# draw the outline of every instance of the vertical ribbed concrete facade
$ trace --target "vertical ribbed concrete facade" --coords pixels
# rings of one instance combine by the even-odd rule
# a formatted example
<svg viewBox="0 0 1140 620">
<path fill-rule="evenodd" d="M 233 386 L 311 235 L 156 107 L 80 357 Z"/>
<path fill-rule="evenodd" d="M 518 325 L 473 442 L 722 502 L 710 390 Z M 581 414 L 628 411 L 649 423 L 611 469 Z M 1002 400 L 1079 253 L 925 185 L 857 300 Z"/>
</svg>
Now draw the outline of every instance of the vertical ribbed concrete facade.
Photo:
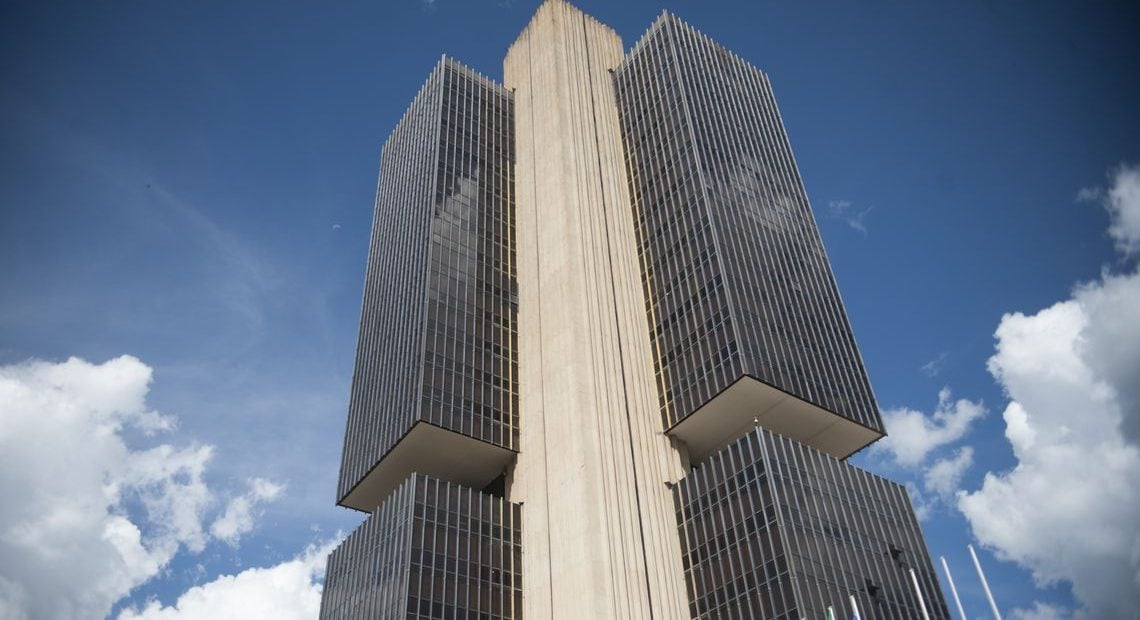
<svg viewBox="0 0 1140 620">
<path fill-rule="evenodd" d="M 680 455 L 660 432 L 658 404 L 615 95 L 611 74 L 624 57 L 620 38 L 609 28 L 564 2 L 548 2 L 543 5 L 506 55 L 503 84 L 514 93 L 517 149 L 516 189 L 520 340 L 520 451 L 508 496 L 525 504 L 524 569 L 529 584 L 524 607 L 531 617 L 580 618 L 673 618 L 684 614 L 685 604 L 679 548 L 666 482 L 682 473 Z"/>
<path fill-rule="evenodd" d="M 932 618 L 947 617 L 912 508 L 902 487 L 850 466 L 844 459 L 883 435 L 881 419 L 766 75 L 669 14 L 662 15 L 627 55 L 616 32 L 561 0 L 544 1 L 505 55 L 502 86 L 447 57 L 438 64 L 383 148 L 337 502 L 370 515 L 329 558 L 321 618 L 639 619 L 817 617 L 830 607 L 847 616 L 850 596 L 859 601 L 862 619 L 920 617 L 918 592 L 907 588 L 908 569 L 915 569 Z"/>
</svg>

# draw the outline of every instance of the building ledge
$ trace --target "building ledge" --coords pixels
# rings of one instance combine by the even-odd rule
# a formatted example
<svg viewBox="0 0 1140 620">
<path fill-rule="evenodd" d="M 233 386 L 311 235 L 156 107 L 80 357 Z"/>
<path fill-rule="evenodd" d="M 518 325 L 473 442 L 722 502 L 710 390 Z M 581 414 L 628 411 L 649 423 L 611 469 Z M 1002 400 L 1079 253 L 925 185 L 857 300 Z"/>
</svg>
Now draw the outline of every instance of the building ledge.
<svg viewBox="0 0 1140 620">
<path fill-rule="evenodd" d="M 419 420 L 340 501 L 337 505 L 371 513 L 389 494 L 412 474 L 417 473 L 460 484 L 476 490 L 482 489 L 500 475 L 517 454 L 511 450 Z"/>
<path fill-rule="evenodd" d="M 795 440 L 840 459 L 844 459 L 882 437 L 883 433 L 872 429 L 782 391 L 746 374 L 703 405 L 696 411 L 667 430 L 667 434 L 684 442 L 688 449 L 690 462 L 695 464 L 748 433 L 757 425 L 767 430 Z"/>
</svg>

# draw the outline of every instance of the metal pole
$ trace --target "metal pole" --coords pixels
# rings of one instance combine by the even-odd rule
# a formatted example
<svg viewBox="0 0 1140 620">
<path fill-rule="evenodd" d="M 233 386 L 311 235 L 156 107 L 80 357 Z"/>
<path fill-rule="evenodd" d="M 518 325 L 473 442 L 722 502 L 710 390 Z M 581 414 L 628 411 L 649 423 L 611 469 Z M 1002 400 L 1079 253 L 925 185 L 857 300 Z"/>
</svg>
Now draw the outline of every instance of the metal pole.
<svg viewBox="0 0 1140 620">
<path fill-rule="evenodd" d="M 940 555 L 940 560 L 950 587 L 952 595 L 960 616 L 961 620 L 968 620 L 962 605 L 953 579 L 947 563 L 944 557 Z"/>
<path fill-rule="evenodd" d="M 918 599 L 924 620 L 930 620 L 930 617 L 927 611 L 916 574 L 913 568 L 908 570 Z"/>
<path fill-rule="evenodd" d="M 972 544 L 969 544 L 968 549 L 982 584 L 985 593 L 995 619 L 1002 620 L 1002 617 L 997 606 L 987 581 Z"/>
</svg>

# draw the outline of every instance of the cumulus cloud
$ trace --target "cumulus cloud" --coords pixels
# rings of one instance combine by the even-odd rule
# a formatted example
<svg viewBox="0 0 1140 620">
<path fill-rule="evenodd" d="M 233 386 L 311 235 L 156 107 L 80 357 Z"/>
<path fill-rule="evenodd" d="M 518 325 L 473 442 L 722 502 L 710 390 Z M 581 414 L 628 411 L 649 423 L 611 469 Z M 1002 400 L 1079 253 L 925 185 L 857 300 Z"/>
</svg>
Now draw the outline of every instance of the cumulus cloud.
<svg viewBox="0 0 1140 620">
<path fill-rule="evenodd" d="M 1112 220 L 1108 232 L 1115 242 L 1118 250 L 1127 255 L 1134 255 L 1140 252 L 1140 165 L 1134 166 L 1121 166 L 1113 173 L 1112 186 L 1104 198 L 1105 204 Z"/>
<path fill-rule="evenodd" d="M 1066 620 L 1073 617 L 1072 611 L 1066 608 L 1056 605 L 1039 602 L 1035 602 L 1033 606 L 1029 608 L 1018 608 L 1009 613 L 1010 620 Z"/>
<path fill-rule="evenodd" d="M 938 502 L 937 498 L 929 497 L 923 492 L 919 486 L 912 481 L 908 480 L 903 483 L 910 497 L 916 518 L 920 521 L 926 521 L 933 514 Z"/>
<path fill-rule="evenodd" d="M 904 408 L 889 409 L 883 412 L 883 419 L 888 435 L 872 446 L 872 452 L 889 452 L 898 464 L 908 467 L 915 467 L 921 464 L 929 453 L 940 447 L 957 441 L 965 436 L 973 422 L 985 415 L 986 410 L 982 403 L 963 399 L 952 401 L 949 388 L 943 388 L 939 393 L 938 405 L 932 415 L 928 416 L 920 411 Z"/>
<path fill-rule="evenodd" d="M 202 523 L 215 499 L 203 476 L 214 451 L 210 445 L 135 445 L 153 442 L 154 434 L 173 430 L 176 420 L 148 409 L 145 402 L 152 376 L 151 369 L 134 357 L 124 356 L 97 365 L 75 358 L 62 363 L 35 361 L 0 367 L 0 498 L 0 576 L 0 618 L 52 618 L 105 617 L 116 601 L 163 570 L 179 550 L 201 551 L 210 539 Z"/>
<path fill-rule="evenodd" d="M 962 478 L 965 472 L 972 466 L 974 453 L 973 448 L 965 446 L 958 449 L 953 456 L 937 460 L 924 471 L 921 486 L 913 480 L 907 480 L 904 484 L 909 494 L 917 519 L 925 522 L 938 511 L 954 506 L 956 495 L 959 491 Z"/>
<path fill-rule="evenodd" d="M 942 500 L 948 500 L 953 497 L 959 488 L 961 480 L 965 472 L 973 463 L 974 453 L 972 447 L 966 446 L 959 449 L 953 457 L 938 460 L 928 468 L 924 475 L 924 485 L 926 490 L 936 493 Z"/>
<path fill-rule="evenodd" d="M 1110 217 L 1109 235 L 1114 241 L 1116 249 L 1127 257 L 1140 253 L 1140 164 L 1136 165 L 1122 165 L 1108 173 L 1112 185 L 1106 190 L 1101 187 L 1086 187 L 1079 190 L 1076 196 L 1078 202 L 1099 203 L 1106 209 Z"/>
<path fill-rule="evenodd" d="M 223 514 L 214 521 L 210 529 L 212 535 L 232 546 L 236 546 L 242 535 L 249 532 L 254 528 L 255 512 L 260 504 L 276 499 L 283 490 L 283 486 L 261 478 L 252 478 L 248 484 L 249 488 L 246 493 L 230 500 Z"/>
<path fill-rule="evenodd" d="M 999 555 L 1027 567 L 1040 585 L 1066 579 L 1094 617 L 1132 617 L 1140 598 L 1140 451 L 1122 433 L 1122 422 L 1140 415 L 1140 411 L 1123 409 L 1120 395 L 1135 389 L 1140 376 L 1140 321 L 1135 320 L 1140 303 L 1140 274 L 1105 277 L 1098 283 L 1079 288 L 1072 298 L 1032 315 L 1005 315 L 997 331 L 997 351 L 988 366 L 1012 399 L 1004 412 L 1006 434 L 1018 463 L 1010 472 L 987 474 L 981 489 L 961 496 L 959 506 L 971 525 L 975 536 Z"/>
<path fill-rule="evenodd" d="M 1137 445 L 1140 405 L 1140 271 L 1126 274 L 1102 274 L 1100 280 L 1077 287 L 1070 298 L 1032 315 L 1017 313 L 1004 316 L 996 332 L 996 351 L 987 366 L 1011 399 L 1002 416 L 1017 465 L 1010 471 L 987 474 L 980 490 L 960 495 L 958 504 L 977 538 L 1001 557 L 1027 567 L 1040 585 L 1067 580 L 1084 606 L 1077 617 L 1134 618 L 1140 602 L 1140 449 Z M 1120 169 L 1114 176 L 1114 185 L 1106 194 L 1118 208 L 1113 212 L 1113 236 L 1122 252 L 1131 252 L 1129 209 L 1137 209 L 1137 170 Z M 1024 612 L 1026 618 L 1065 617 L 1066 610 L 1040 605 Z"/>
<path fill-rule="evenodd" d="M 96 366 L 75 358 L 60 364 L 33 362 L 0 368 L 0 492 L 11 501 L 0 502 L 0 576 L 6 604 L 15 610 L 14 617 L 92 617 L 106 615 L 114 601 L 165 567 L 181 544 L 200 549 L 204 540 L 199 518 L 211 497 L 200 476 L 212 452 L 208 446 L 172 447 L 165 444 L 145 451 L 131 451 L 120 434 L 128 428 L 152 432 L 172 427 L 173 420 L 146 409 L 144 402 L 152 371 L 134 357 L 124 356 Z M 142 516 L 130 517 L 130 507 L 135 507 Z"/>
<path fill-rule="evenodd" d="M 1136 283 L 1140 275 L 1134 273 L 1130 275 L 1104 275 L 1098 283 L 1079 287 L 1074 299 L 1090 322 L 1082 331 L 1075 349 L 1093 377 L 1111 391 L 1114 403 L 1120 410 L 1119 425 L 1124 437 L 1130 444 L 1140 446 L 1140 318 L 1140 287 Z"/>
<path fill-rule="evenodd" d="M 191 588 L 181 595 L 172 606 L 166 607 L 154 600 L 141 609 L 127 608 L 120 613 L 118 620 L 243 620 L 247 618 L 272 618 L 282 620 L 316 618 L 319 611 L 326 557 L 339 541 L 335 540 L 320 546 L 311 546 L 298 556 L 288 561 L 267 568 L 250 568 L 236 575 L 224 575 L 208 583 Z"/>
</svg>

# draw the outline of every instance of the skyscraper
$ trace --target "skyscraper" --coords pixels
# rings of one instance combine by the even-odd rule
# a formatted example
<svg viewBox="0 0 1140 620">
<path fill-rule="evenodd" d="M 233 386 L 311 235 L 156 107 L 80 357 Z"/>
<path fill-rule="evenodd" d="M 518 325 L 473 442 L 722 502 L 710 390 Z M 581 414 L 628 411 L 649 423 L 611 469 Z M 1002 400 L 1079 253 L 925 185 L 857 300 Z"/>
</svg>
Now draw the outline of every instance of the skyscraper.
<svg viewBox="0 0 1140 620">
<path fill-rule="evenodd" d="M 506 55 L 502 86 L 444 57 L 384 146 L 337 503 L 373 514 L 331 555 L 321 617 L 645 618 L 816 617 L 830 609 L 849 618 L 854 600 L 864 618 L 921 618 L 920 594 L 931 618 L 949 617 L 912 509 L 902 487 L 850 466 L 843 459 L 884 435 L 881 421 L 766 75 L 669 14 L 662 15 L 627 55 L 616 32 L 560 0 L 544 2 Z"/>
</svg>

